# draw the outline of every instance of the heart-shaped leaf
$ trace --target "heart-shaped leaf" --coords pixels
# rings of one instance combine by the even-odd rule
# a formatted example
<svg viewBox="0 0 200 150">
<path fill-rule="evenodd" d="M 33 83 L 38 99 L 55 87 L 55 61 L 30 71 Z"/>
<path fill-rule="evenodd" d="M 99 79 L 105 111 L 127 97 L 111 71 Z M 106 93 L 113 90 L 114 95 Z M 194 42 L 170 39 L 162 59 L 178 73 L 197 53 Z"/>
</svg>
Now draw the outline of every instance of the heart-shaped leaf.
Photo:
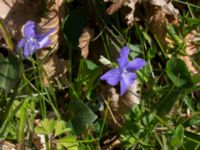
<svg viewBox="0 0 200 150">
<path fill-rule="evenodd" d="M 80 134 L 82 132 L 95 121 L 97 117 L 89 107 L 80 100 L 71 100 L 70 103 L 69 109 L 72 116 L 72 117 L 71 121 L 74 129 L 76 133 L 76 134 Z"/>
<path fill-rule="evenodd" d="M 0 88 L 5 90 L 7 92 L 16 85 L 19 80 L 21 73 L 22 66 L 21 65 L 19 60 L 14 53 L 11 52 L 6 50 L 7 49 L 0 48 Z"/>
<path fill-rule="evenodd" d="M 191 76 L 188 70 L 186 65 L 181 59 L 177 58 L 171 58 L 167 63 L 166 71 L 168 76 L 177 87 L 180 87 L 184 85 L 188 85 L 191 84 Z"/>
</svg>

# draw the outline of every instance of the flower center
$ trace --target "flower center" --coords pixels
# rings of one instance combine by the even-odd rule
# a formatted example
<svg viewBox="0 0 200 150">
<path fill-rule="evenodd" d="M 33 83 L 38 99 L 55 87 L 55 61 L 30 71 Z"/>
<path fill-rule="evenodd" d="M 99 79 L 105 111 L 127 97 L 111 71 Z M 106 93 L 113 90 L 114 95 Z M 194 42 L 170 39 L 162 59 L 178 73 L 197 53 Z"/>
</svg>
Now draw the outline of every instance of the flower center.
<svg viewBox="0 0 200 150">
<path fill-rule="evenodd" d="M 30 36 L 30 41 L 33 42 L 37 42 L 37 40 L 35 38 L 31 37 Z"/>
<path fill-rule="evenodd" d="M 124 77 L 127 72 L 126 68 L 125 70 L 124 68 L 122 72 L 122 77 Z"/>
</svg>

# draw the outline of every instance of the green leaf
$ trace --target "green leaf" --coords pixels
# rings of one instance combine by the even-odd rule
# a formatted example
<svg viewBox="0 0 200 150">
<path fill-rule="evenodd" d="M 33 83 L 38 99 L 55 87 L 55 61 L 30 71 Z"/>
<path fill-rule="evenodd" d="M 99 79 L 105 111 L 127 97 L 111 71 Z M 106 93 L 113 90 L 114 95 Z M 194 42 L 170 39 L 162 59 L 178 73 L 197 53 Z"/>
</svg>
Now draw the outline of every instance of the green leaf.
<svg viewBox="0 0 200 150">
<path fill-rule="evenodd" d="M 184 150 L 199 150 L 200 146 L 200 144 L 198 144 L 192 141 L 187 141 L 186 143 L 185 141 L 183 148 L 184 146 Z"/>
<path fill-rule="evenodd" d="M 149 59 L 153 59 L 155 57 L 156 53 L 156 48 L 154 47 L 150 47 L 148 50 L 147 55 L 148 60 Z"/>
<path fill-rule="evenodd" d="M 98 85 L 97 83 L 99 79 L 99 77 L 101 70 L 96 64 L 89 60 L 83 59 L 82 59 L 80 63 L 78 77 L 77 75 L 75 87 L 77 91 L 78 94 L 81 95 L 84 93 L 85 96 L 89 99 L 91 91 Z M 83 93 L 83 89 L 84 87 L 84 91 Z"/>
<path fill-rule="evenodd" d="M 67 122 L 63 121 L 60 120 L 56 122 L 55 129 L 55 136 L 57 136 L 62 134 L 66 132 L 68 132 L 72 129 L 68 128 L 66 128 L 66 123 Z"/>
<path fill-rule="evenodd" d="M 148 33 L 146 31 L 142 31 L 143 36 L 144 38 L 148 43 L 148 44 L 152 45 L 152 39 Z"/>
<path fill-rule="evenodd" d="M 183 97 L 187 94 L 188 94 L 188 91 L 190 94 L 191 88 L 192 90 L 191 86 L 183 86 L 179 88 L 177 88 L 172 86 L 165 90 L 169 92 L 166 92 L 164 93 L 156 105 L 155 110 L 155 111 L 159 117 L 163 117 L 170 112 L 170 111 L 176 102 L 178 100 Z"/>
<path fill-rule="evenodd" d="M 55 120 L 51 119 L 51 120 L 45 118 L 42 122 L 43 123 L 41 123 L 44 128 L 47 132 L 49 134 L 53 133 L 54 127 L 55 129 L 55 124 L 56 124 Z"/>
<path fill-rule="evenodd" d="M 192 117 L 190 121 L 189 120 L 189 124 L 192 126 L 193 125 L 200 125 L 200 115 L 195 115 L 197 116 Z"/>
<path fill-rule="evenodd" d="M 83 28 L 86 27 L 87 23 L 87 18 L 85 12 L 86 11 L 82 8 L 79 8 L 73 11 L 65 18 L 63 26 L 63 32 L 65 36 L 69 41 L 72 45 L 73 48 L 77 47 L 77 46 L 79 42 L 79 38 L 81 35 L 83 31 Z"/>
<path fill-rule="evenodd" d="M 62 147 L 64 147 L 68 149 L 69 150 L 78 150 L 78 145 L 76 141 L 76 138 L 72 136 L 66 136 L 68 137 L 61 138 L 57 140 L 56 141 L 57 145 L 57 149 L 60 150 L 58 149 L 62 149 Z"/>
<path fill-rule="evenodd" d="M 174 42 L 178 43 L 180 40 L 180 39 L 175 30 L 174 26 L 170 25 L 168 25 L 167 28 L 167 30 L 170 36 Z"/>
<path fill-rule="evenodd" d="M 185 130 L 185 135 L 189 141 L 190 140 L 193 141 L 195 143 L 200 144 L 200 135 L 197 134 L 192 132 L 186 131 Z"/>
<path fill-rule="evenodd" d="M 168 91 L 170 92 L 166 93 L 161 97 L 159 102 L 157 103 L 155 111 L 156 111 L 158 116 L 162 117 L 169 113 L 171 109 L 181 94 L 181 90 L 177 89 L 172 90 L 174 91 Z"/>
<path fill-rule="evenodd" d="M 93 70 L 97 69 L 99 67 L 91 61 L 89 60 L 83 59 L 82 61 L 84 62 L 88 69 L 92 71 Z"/>
<path fill-rule="evenodd" d="M 134 45 L 129 43 L 128 46 L 130 48 L 130 52 L 129 55 L 130 55 L 132 59 L 136 57 L 137 57 L 137 56 L 142 54 L 141 47 L 141 45 L 136 44 Z"/>
<path fill-rule="evenodd" d="M 2 49 L 1 47 L 0 52 L 0 88 L 4 89 L 7 92 L 17 84 L 19 80 L 21 73 L 22 66 L 21 65 L 19 60 L 16 56 L 16 55 L 9 51 L 6 51 L 6 49 Z"/>
<path fill-rule="evenodd" d="M 171 58 L 167 63 L 166 71 L 168 76 L 177 87 L 180 87 L 184 85 L 188 85 L 191 84 L 191 76 L 188 70 L 186 65 L 181 59 L 177 58 Z"/>
<path fill-rule="evenodd" d="M 53 131 L 55 127 L 56 123 L 56 121 L 52 119 L 51 120 L 46 118 L 41 122 L 41 126 L 36 127 L 35 129 L 36 133 L 40 134 L 44 134 L 49 135 L 53 134 Z"/>
<path fill-rule="evenodd" d="M 191 110 L 194 110 L 194 104 L 192 98 L 186 95 L 186 96 L 183 97 L 182 100 L 187 107 Z"/>
<path fill-rule="evenodd" d="M 80 63 L 79 73 L 78 76 L 77 80 L 81 82 L 85 81 L 87 82 L 91 82 L 92 77 L 96 77 L 94 76 L 99 75 L 97 73 L 99 69 L 99 67 L 91 61 L 89 60 L 82 59 Z"/>
<path fill-rule="evenodd" d="M 35 128 L 35 132 L 38 134 L 42 134 L 47 135 L 49 134 L 45 129 L 45 128 L 38 126 Z"/>
<path fill-rule="evenodd" d="M 18 143 L 23 145 L 24 139 L 24 128 L 26 124 L 27 118 L 27 114 L 28 106 L 30 101 L 27 99 L 23 102 L 21 109 L 20 107 L 20 120 L 18 130 Z"/>
<path fill-rule="evenodd" d="M 200 21 L 199 17 L 191 18 L 187 16 L 185 16 L 181 19 L 185 20 L 183 21 L 188 23 L 185 23 L 190 25 L 188 26 L 184 26 L 184 30 L 182 31 L 182 35 L 185 36 L 190 32 L 195 29 L 196 29 L 197 25 L 198 27 L 200 23 Z"/>
<path fill-rule="evenodd" d="M 178 125 L 175 130 L 174 134 L 171 141 L 170 142 L 170 143 L 172 146 L 177 148 L 178 147 L 183 144 L 184 132 L 184 127 L 182 125 Z"/>
<path fill-rule="evenodd" d="M 69 109 L 72 116 L 72 117 L 71 121 L 74 129 L 76 133 L 76 134 L 80 134 L 81 133 L 96 120 L 97 117 L 92 111 L 89 107 L 80 100 L 71 100 L 70 102 Z"/>
<path fill-rule="evenodd" d="M 193 83 L 196 84 L 200 82 L 200 74 L 197 74 L 193 76 L 192 79 Z"/>
</svg>

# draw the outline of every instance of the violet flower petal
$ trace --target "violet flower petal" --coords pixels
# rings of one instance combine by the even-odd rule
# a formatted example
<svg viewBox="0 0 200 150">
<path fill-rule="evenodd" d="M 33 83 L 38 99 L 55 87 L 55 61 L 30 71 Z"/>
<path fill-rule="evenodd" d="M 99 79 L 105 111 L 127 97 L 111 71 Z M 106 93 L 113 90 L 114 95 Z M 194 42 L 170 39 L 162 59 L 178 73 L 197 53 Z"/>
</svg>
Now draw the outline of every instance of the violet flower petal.
<svg viewBox="0 0 200 150">
<path fill-rule="evenodd" d="M 122 96 L 128 89 L 130 85 L 132 85 L 137 76 L 136 75 L 135 73 L 129 72 L 128 73 L 124 73 L 123 76 L 122 78 L 121 76 L 120 85 L 120 95 Z"/>
<path fill-rule="evenodd" d="M 25 57 L 29 57 L 30 56 L 34 53 L 39 49 L 40 49 L 40 46 L 38 42 L 30 40 L 31 39 L 27 39 L 27 40 L 24 46 L 23 54 Z"/>
<path fill-rule="evenodd" d="M 35 43 L 31 42 L 26 42 L 24 46 L 24 50 L 23 55 L 26 57 L 28 57 L 32 55 L 35 48 Z"/>
<path fill-rule="evenodd" d="M 32 21 L 28 21 L 24 24 L 26 25 L 23 25 L 22 30 L 23 36 L 27 38 L 32 37 L 34 37 L 36 32 L 36 23 Z"/>
<path fill-rule="evenodd" d="M 102 80 L 106 80 L 108 84 L 112 85 L 113 86 L 117 85 L 117 84 L 120 80 L 120 95 L 123 95 L 133 83 L 137 76 L 136 75 L 135 71 L 136 71 L 142 68 L 146 63 L 146 61 L 140 58 L 137 58 L 133 60 L 130 62 L 128 61 L 128 57 L 130 49 L 127 47 L 123 47 L 120 52 L 120 56 L 117 60 L 119 67 L 120 68 L 113 69 L 107 72 L 103 75 L 102 75 L 100 79 Z"/>
<path fill-rule="evenodd" d="M 49 30 L 45 35 L 41 34 L 37 34 L 36 36 L 36 40 L 37 40 L 40 46 L 40 49 L 43 48 L 47 47 L 52 44 L 52 43 L 49 37 L 51 33 L 52 33 L 56 30 L 53 28 Z"/>
<path fill-rule="evenodd" d="M 101 80 L 104 80 L 109 84 L 113 86 L 117 85 L 119 81 L 121 76 L 121 72 L 119 68 L 114 68 L 116 69 L 113 69 L 107 72 L 100 77 Z"/>
<path fill-rule="evenodd" d="M 141 69 L 146 63 L 146 61 L 140 58 L 135 58 L 135 59 L 129 62 L 127 66 L 127 71 L 130 71 L 135 72 L 137 70 Z"/>
<path fill-rule="evenodd" d="M 38 42 L 39 46 L 38 50 L 39 49 L 44 48 L 49 46 L 50 44 L 51 46 L 51 42 L 48 36 L 44 37 L 41 41 Z"/>
<path fill-rule="evenodd" d="M 17 48 L 18 54 L 21 50 L 23 52 L 22 55 L 22 57 L 26 57 L 25 58 L 30 56 L 38 50 L 42 48 L 43 48 L 47 47 L 52 44 L 50 39 L 49 36 L 54 30 L 54 28 L 50 29 L 46 34 L 40 33 L 37 30 L 37 26 L 35 22 L 31 21 L 27 21 L 23 27 L 22 26 L 22 31 L 23 37 L 18 43 Z"/>
<path fill-rule="evenodd" d="M 24 48 L 23 55 L 21 56 L 28 57 L 32 54 L 31 53 L 30 47 L 32 47 L 27 43 L 25 43 Z"/>
<path fill-rule="evenodd" d="M 123 48 L 122 48 L 120 52 L 120 56 L 117 60 L 118 64 L 121 69 L 123 69 L 127 66 L 128 62 L 128 55 L 130 50 L 127 46 Z"/>
<path fill-rule="evenodd" d="M 17 44 L 17 46 L 18 50 L 22 49 L 24 47 L 25 43 L 25 39 L 23 37 Z"/>
</svg>

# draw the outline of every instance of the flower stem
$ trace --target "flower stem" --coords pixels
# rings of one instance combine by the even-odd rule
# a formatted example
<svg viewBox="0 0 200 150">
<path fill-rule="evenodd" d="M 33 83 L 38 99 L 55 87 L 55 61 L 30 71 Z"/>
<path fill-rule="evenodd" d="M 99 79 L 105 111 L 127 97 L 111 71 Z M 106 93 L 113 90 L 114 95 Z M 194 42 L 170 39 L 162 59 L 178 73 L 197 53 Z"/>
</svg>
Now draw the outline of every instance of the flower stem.
<svg viewBox="0 0 200 150">
<path fill-rule="evenodd" d="M 0 30 L 5 41 L 7 45 L 9 50 L 13 50 L 14 49 L 14 45 L 13 42 L 10 37 L 6 29 L 2 19 L 0 19 Z"/>
</svg>

